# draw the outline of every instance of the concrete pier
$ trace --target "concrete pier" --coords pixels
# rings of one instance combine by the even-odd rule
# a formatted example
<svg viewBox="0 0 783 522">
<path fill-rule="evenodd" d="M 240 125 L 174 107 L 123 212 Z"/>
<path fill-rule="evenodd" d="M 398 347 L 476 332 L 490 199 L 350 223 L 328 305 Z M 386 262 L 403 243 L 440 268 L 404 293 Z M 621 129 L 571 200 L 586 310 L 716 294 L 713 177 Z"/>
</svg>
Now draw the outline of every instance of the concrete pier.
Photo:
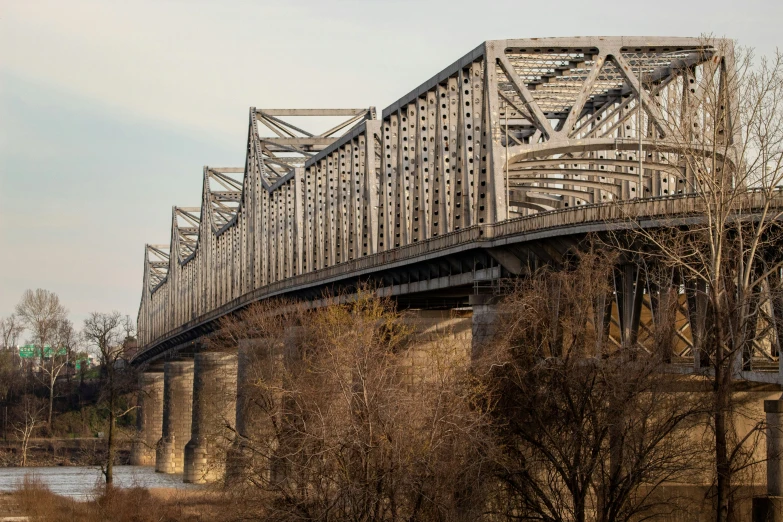
<svg viewBox="0 0 783 522">
<path fill-rule="evenodd" d="M 184 469 L 184 455 L 185 445 L 190 438 L 191 432 L 193 385 L 193 372 L 194 364 L 193 360 L 176 360 L 164 362 L 164 390 L 162 436 L 157 446 L 156 457 L 156 471 L 163 473 L 182 473 Z"/>
<path fill-rule="evenodd" d="M 156 462 L 156 445 L 162 436 L 164 384 L 164 372 L 148 372 L 141 373 L 138 401 L 137 422 L 137 437 L 131 448 L 130 463 L 137 466 L 154 466 Z"/>
<path fill-rule="evenodd" d="M 474 359 L 480 355 L 483 347 L 490 342 L 495 334 L 495 330 L 498 313 L 497 297 L 490 294 L 474 294 L 469 297 L 469 301 L 472 308 L 472 356 Z"/>
<path fill-rule="evenodd" d="M 764 400 L 764 410 L 766 417 L 766 442 L 767 494 L 762 497 L 753 498 L 752 517 L 754 522 L 783 522 L 783 398 L 776 400 Z"/>
<path fill-rule="evenodd" d="M 227 479 L 238 485 L 259 480 L 264 481 L 271 480 L 275 474 L 273 459 L 277 446 L 275 431 L 272 420 L 279 415 L 280 393 L 273 390 L 282 388 L 281 378 L 283 361 L 282 344 L 280 339 L 241 340 L 239 347 L 237 381 L 236 424 L 237 436 L 229 452 L 227 467 Z"/>
<path fill-rule="evenodd" d="M 184 482 L 199 483 L 215 482 L 224 478 L 227 451 L 233 439 L 234 427 L 236 415 L 237 375 L 237 355 L 228 353 L 203 352 L 195 354 L 191 435 L 190 440 L 185 447 L 184 460 Z"/>
<path fill-rule="evenodd" d="M 764 409 L 766 417 L 767 469 L 767 494 L 771 496 L 783 497 L 783 400 L 764 400 Z"/>
<path fill-rule="evenodd" d="M 403 316 L 406 324 L 412 329 L 414 341 L 407 349 L 403 360 L 406 384 L 413 386 L 442 377 L 442 373 L 454 370 L 470 363 L 472 335 L 472 321 L 470 312 L 466 310 L 407 310 Z"/>
</svg>

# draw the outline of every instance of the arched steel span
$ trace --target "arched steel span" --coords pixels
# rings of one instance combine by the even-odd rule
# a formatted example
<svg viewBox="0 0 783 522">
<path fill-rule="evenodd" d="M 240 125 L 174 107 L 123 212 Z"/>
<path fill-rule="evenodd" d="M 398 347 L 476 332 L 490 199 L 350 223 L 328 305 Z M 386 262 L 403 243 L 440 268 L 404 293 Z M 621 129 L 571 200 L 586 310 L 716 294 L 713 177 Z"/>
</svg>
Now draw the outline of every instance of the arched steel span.
<svg viewBox="0 0 783 522">
<path fill-rule="evenodd" d="M 414 271 L 450 249 L 471 250 L 501 229 L 518 237 L 557 228 L 576 219 L 583 226 L 601 227 L 602 213 L 595 204 L 611 206 L 639 195 L 683 201 L 669 210 L 693 211 L 687 196 L 697 190 L 683 157 L 683 136 L 693 137 L 687 153 L 698 153 L 698 136 L 709 124 L 702 113 L 702 99 L 711 84 L 726 85 L 734 71 L 731 41 L 688 38 L 591 37 L 487 41 L 385 109 L 379 122 L 373 109 L 283 110 L 251 109 L 245 168 L 204 168 L 201 207 L 173 207 L 170 246 L 146 245 L 143 289 L 138 321 L 142 359 L 201 333 L 221 315 L 251 301 L 388 270 L 392 286 L 399 278 L 399 268 L 409 263 Z M 309 132 L 289 120 L 303 116 L 343 117 L 345 121 L 324 133 Z M 449 258 L 446 281 L 442 265 L 430 272 L 440 285 L 464 285 L 465 262 Z M 480 270 L 514 270 L 518 263 L 492 245 Z M 638 211 L 655 213 L 656 205 L 640 202 Z M 734 116 L 736 100 L 729 99 L 726 109 Z"/>
</svg>

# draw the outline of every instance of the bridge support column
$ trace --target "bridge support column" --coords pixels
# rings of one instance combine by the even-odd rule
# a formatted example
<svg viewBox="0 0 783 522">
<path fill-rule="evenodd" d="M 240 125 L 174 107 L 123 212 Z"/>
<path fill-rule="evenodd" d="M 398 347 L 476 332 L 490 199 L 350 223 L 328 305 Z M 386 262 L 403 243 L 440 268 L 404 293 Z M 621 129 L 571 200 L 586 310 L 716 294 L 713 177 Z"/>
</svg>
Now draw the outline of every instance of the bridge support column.
<svg viewBox="0 0 783 522">
<path fill-rule="evenodd" d="M 766 415 L 767 487 L 767 496 L 753 498 L 753 522 L 783 522 L 783 398 L 776 400 L 764 400 L 764 410 Z"/>
<path fill-rule="evenodd" d="M 203 352 L 195 354 L 191 438 L 185 447 L 184 462 L 184 482 L 201 483 L 214 482 L 223 479 L 226 465 L 227 451 L 233 438 L 232 431 L 226 427 L 234 423 L 236 415 L 237 373 L 237 354 Z"/>
<path fill-rule="evenodd" d="M 273 390 L 283 388 L 280 379 L 283 361 L 282 343 L 277 339 L 240 340 L 237 365 L 236 430 L 236 437 L 228 454 L 226 475 L 226 479 L 234 484 L 239 485 L 247 481 L 270 481 L 274 475 L 273 455 L 277 448 L 277 443 L 275 429 L 272 421 L 280 414 L 279 393 L 275 394 Z"/>
<path fill-rule="evenodd" d="M 140 387 L 138 399 L 137 424 L 137 437 L 132 446 L 130 458 L 131 465 L 142 466 L 154 466 L 156 461 L 156 445 L 162 435 L 163 412 L 164 378 L 163 372 L 153 372 L 149 371 L 141 373 L 140 380 Z"/>
<path fill-rule="evenodd" d="M 498 296 L 487 294 L 474 294 L 469 296 L 469 302 L 472 307 L 473 312 L 472 319 L 472 356 L 474 359 L 480 355 L 483 347 L 491 342 L 496 333 L 496 325 L 498 317 Z"/>
<path fill-rule="evenodd" d="M 162 437 L 158 443 L 156 453 L 156 471 L 163 473 L 182 473 L 184 469 L 184 448 L 190 437 L 192 410 L 193 374 L 194 364 L 192 360 L 175 360 L 164 362 L 164 380 Z"/>
<path fill-rule="evenodd" d="M 472 323 L 471 317 L 466 311 L 444 310 L 408 310 L 404 316 L 407 324 L 412 328 L 415 341 L 407 349 L 404 360 L 405 382 L 411 386 L 417 386 L 421 383 L 438 378 L 438 371 L 449 371 L 469 364 L 471 355 Z"/>
<path fill-rule="evenodd" d="M 631 346 L 636 343 L 638 337 L 644 289 L 644 272 L 638 264 L 626 263 L 616 267 L 614 280 L 616 301 L 618 310 L 621 340 L 623 346 Z"/>
<path fill-rule="evenodd" d="M 764 400 L 764 410 L 766 415 L 767 467 L 767 494 L 772 496 L 783 497 L 783 399 L 777 400 Z"/>
</svg>

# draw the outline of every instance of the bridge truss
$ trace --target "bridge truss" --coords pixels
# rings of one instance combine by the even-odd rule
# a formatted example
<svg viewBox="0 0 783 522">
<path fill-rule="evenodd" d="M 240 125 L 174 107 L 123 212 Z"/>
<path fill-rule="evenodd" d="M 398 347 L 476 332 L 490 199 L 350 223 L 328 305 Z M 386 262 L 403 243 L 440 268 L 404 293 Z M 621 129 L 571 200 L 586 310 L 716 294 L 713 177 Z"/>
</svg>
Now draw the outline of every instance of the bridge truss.
<svg viewBox="0 0 783 522">
<path fill-rule="evenodd" d="M 487 41 L 385 109 L 378 121 L 374 109 L 250 109 L 245 167 L 238 168 L 204 167 L 201 206 L 172 208 L 171 246 L 147 245 L 142 296 L 138 319 L 140 343 L 146 348 L 264 296 L 285 294 L 286 289 L 346 278 L 408 264 L 407 279 L 452 277 L 477 267 L 424 268 L 412 261 L 456 245 L 457 238 L 473 241 L 494 234 L 489 228 L 518 221 L 550 223 L 568 210 L 629 202 L 640 197 L 686 197 L 699 189 L 682 155 L 698 149 L 698 135 L 711 125 L 701 106 L 710 87 L 719 83 L 724 90 L 733 69 L 731 42 L 688 38 L 592 37 Z M 481 267 L 491 278 L 520 272 L 525 256 L 491 247 Z M 343 118 L 326 132 L 310 132 L 291 120 L 317 117 Z M 679 334 L 686 346 L 693 339 L 681 324 Z M 727 98 L 726 111 L 736 111 L 734 101 Z"/>
</svg>

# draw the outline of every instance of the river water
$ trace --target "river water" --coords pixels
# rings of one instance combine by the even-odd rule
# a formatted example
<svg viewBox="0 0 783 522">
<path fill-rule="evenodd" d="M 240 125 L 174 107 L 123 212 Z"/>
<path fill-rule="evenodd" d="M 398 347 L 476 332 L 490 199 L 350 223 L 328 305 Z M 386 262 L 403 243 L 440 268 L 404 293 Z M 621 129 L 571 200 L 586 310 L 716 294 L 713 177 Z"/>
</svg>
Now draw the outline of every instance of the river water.
<svg viewBox="0 0 783 522">
<path fill-rule="evenodd" d="M 99 467 L 76 466 L 64 467 L 30 467 L 0 468 L 0 492 L 12 491 L 18 488 L 27 474 L 39 479 L 54 493 L 80 500 L 88 500 L 95 492 L 96 486 L 102 483 L 103 479 Z M 129 466 L 115 466 L 114 471 L 114 482 L 116 486 L 125 487 L 199 489 L 204 486 L 182 483 L 182 474 L 168 474 L 156 473 L 153 467 Z"/>
</svg>

